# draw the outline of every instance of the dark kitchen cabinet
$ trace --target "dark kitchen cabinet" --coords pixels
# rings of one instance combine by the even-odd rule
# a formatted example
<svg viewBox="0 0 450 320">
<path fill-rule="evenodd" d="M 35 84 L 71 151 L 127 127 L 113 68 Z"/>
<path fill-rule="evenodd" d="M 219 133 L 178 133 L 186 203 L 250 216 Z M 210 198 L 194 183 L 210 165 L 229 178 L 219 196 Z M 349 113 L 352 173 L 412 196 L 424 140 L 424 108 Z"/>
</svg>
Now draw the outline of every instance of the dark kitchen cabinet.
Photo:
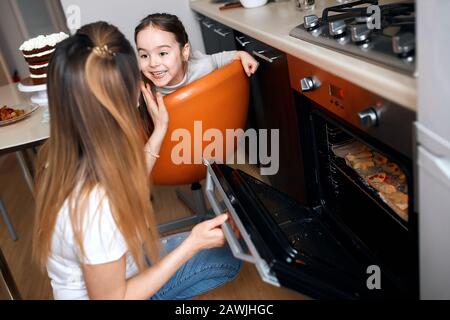
<svg viewBox="0 0 450 320">
<path fill-rule="evenodd" d="M 218 22 L 200 15 L 198 15 L 196 19 L 200 22 L 201 31 L 205 47 L 206 54 L 211 54 L 219 52 L 226 51 L 236 50 L 236 47 L 234 37 L 234 33 L 232 29 L 219 23 Z"/>
<path fill-rule="evenodd" d="M 258 82 L 261 105 L 263 111 L 264 123 L 267 129 L 279 129 L 279 173 L 269 177 L 272 185 L 276 188 L 284 192 L 302 202 L 306 202 L 305 193 L 303 171 L 303 166 L 299 141 L 298 125 L 296 111 L 293 100 L 292 93 L 289 86 L 289 77 L 286 54 L 260 43 L 256 43 L 252 52 L 253 56 L 257 59 L 260 64 L 257 74 L 255 76 Z"/>
<path fill-rule="evenodd" d="M 236 38 L 238 50 L 244 50 L 253 55 L 259 63 L 259 67 L 255 75 L 251 77 L 252 103 L 250 113 L 251 120 L 257 129 L 279 129 L 279 170 L 277 174 L 268 177 L 273 186 L 302 202 L 306 202 L 302 155 L 299 140 L 299 131 L 296 111 L 290 86 L 287 58 L 286 54 L 243 34 L 236 33 Z M 269 150 L 272 149 L 269 142 Z"/>
<path fill-rule="evenodd" d="M 257 59 L 260 65 L 258 71 L 250 78 L 251 84 L 250 106 L 247 126 L 256 129 L 279 129 L 279 170 L 277 174 L 269 176 L 269 180 L 274 187 L 302 202 L 306 202 L 302 155 L 299 142 L 298 123 L 290 85 L 286 54 L 268 46 L 246 35 L 236 31 L 204 16 L 198 15 L 200 22 L 206 53 L 210 54 L 221 51 L 238 50 L 246 51 Z M 271 150 L 269 130 L 267 137 L 269 151 Z"/>
</svg>

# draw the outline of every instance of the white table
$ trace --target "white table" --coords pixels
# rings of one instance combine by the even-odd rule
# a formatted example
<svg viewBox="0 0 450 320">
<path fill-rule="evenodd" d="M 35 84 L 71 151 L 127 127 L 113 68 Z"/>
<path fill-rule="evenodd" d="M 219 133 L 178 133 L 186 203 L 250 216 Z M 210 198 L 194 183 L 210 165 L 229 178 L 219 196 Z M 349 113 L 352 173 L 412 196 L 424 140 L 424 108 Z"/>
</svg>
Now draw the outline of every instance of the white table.
<svg viewBox="0 0 450 320">
<path fill-rule="evenodd" d="M 24 151 L 29 148 L 40 144 L 49 137 L 50 130 L 50 126 L 48 122 L 43 122 L 43 113 L 49 108 L 45 105 L 40 105 L 39 109 L 23 120 L 4 126 L 0 126 L 0 155 L 12 152 L 15 152 L 26 181 L 31 192 L 33 192 L 33 178 L 29 168 L 25 160 Z M 0 87 L 0 106 L 11 106 L 23 103 L 30 103 L 31 93 L 24 93 L 19 91 L 16 84 L 12 84 Z M 8 225 L 12 238 L 16 238 L 14 231 L 7 218 L 8 217 L 4 217 L 5 221 Z M 2 216 L 5 215 L 4 210 L 2 210 Z"/>
<path fill-rule="evenodd" d="M 39 109 L 25 119 L 15 123 L 5 126 L 0 126 L 0 155 L 14 151 L 22 150 L 39 144 L 46 140 L 49 136 L 50 132 L 50 128 L 49 123 L 42 122 L 42 116 L 44 112 L 48 107 L 42 104 Z M 16 84 L 12 84 L 0 87 L 0 106 L 6 105 L 9 106 L 24 103 L 30 103 L 31 94 L 27 93 L 23 93 L 18 90 Z"/>
<path fill-rule="evenodd" d="M 33 191 L 33 178 L 27 165 L 24 156 L 24 151 L 29 148 L 36 146 L 42 143 L 49 137 L 50 131 L 50 126 L 48 122 L 43 122 L 43 113 L 49 108 L 45 105 L 40 105 L 39 109 L 23 120 L 6 126 L 0 126 L 0 155 L 12 152 L 15 152 L 26 181 L 31 191 Z M 31 93 L 23 93 L 19 91 L 16 84 L 12 84 L 0 87 L 0 107 L 5 105 L 11 106 L 23 103 L 30 103 Z M 0 277 L 6 284 L 7 289 L 11 298 L 20 298 L 17 288 L 11 275 L 5 259 L 0 250 Z M 13 240 L 17 240 L 17 236 L 11 223 L 5 207 L 0 199 L 0 213 L 7 226 Z"/>
<path fill-rule="evenodd" d="M 4 126 L 0 126 L 0 155 L 15 151 L 25 178 L 31 191 L 33 190 L 33 180 L 28 167 L 27 167 L 23 152 L 24 150 L 42 143 L 49 137 L 50 131 L 50 126 L 48 122 L 43 122 L 43 113 L 47 110 L 48 106 L 44 105 L 40 105 L 39 109 L 23 120 Z M 6 105 L 10 106 L 22 103 L 30 103 L 31 94 L 18 91 L 16 83 L 0 87 L 0 106 Z"/>
</svg>

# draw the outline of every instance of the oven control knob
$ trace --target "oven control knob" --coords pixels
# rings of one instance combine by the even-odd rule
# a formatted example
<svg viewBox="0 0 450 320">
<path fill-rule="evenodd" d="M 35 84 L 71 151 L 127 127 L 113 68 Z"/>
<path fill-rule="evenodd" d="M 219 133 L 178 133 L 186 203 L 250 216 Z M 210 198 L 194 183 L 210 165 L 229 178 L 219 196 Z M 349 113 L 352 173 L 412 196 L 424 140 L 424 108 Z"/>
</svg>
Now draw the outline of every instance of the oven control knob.
<svg viewBox="0 0 450 320">
<path fill-rule="evenodd" d="M 415 35 L 412 33 L 400 33 L 402 34 L 398 34 L 392 38 L 393 52 L 399 55 L 407 55 L 415 49 Z"/>
<path fill-rule="evenodd" d="M 315 15 L 308 15 L 304 17 L 304 25 L 307 30 L 311 30 L 314 29 L 319 26 L 319 18 Z"/>
<path fill-rule="evenodd" d="M 337 21 L 333 21 L 329 22 L 329 32 L 332 36 L 336 37 L 340 36 L 344 34 L 346 30 L 346 21 L 344 20 L 335 20 Z"/>
<path fill-rule="evenodd" d="M 300 83 L 301 91 L 304 92 L 308 92 L 313 90 L 319 87 L 320 85 L 320 83 L 316 78 L 312 77 L 306 77 L 302 79 L 301 79 Z"/>
<path fill-rule="evenodd" d="M 368 41 L 369 41 L 370 36 L 372 30 L 368 28 L 365 24 L 358 24 L 354 25 L 350 28 L 352 41 L 356 43 L 362 43 Z"/>
<path fill-rule="evenodd" d="M 374 108 L 370 107 L 370 108 L 364 110 L 358 113 L 358 115 L 360 122 L 361 126 L 365 128 L 375 127 L 378 125 L 379 121 L 377 112 Z"/>
</svg>

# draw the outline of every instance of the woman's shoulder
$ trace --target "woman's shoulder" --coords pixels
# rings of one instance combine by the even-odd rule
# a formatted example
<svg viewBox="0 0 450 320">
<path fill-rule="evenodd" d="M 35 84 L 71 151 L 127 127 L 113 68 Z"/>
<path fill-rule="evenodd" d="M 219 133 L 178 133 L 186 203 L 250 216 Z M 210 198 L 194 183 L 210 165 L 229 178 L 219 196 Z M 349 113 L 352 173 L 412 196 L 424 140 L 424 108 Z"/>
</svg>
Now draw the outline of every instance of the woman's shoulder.
<svg viewBox="0 0 450 320">
<path fill-rule="evenodd" d="M 63 224 L 65 220 L 69 219 L 71 214 L 82 215 L 85 221 L 91 221 L 97 219 L 101 216 L 105 217 L 108 219 L 112 217 L 109 202 L 105 191 L 102 187 L 98 185 L 87 191 L 81 191 L 79 187 L 74 190 L 71 195 L 67 197 L 62 206 L 59 213 L 59 222 Z"/>
</svg>

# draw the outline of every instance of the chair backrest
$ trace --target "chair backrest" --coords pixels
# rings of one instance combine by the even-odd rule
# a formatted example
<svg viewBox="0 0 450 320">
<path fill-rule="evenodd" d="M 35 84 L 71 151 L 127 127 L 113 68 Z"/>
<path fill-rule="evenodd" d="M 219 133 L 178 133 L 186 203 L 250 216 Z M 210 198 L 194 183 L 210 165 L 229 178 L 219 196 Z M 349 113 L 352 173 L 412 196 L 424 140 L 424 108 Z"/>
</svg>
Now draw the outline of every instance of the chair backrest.
<svg viewBox="0 0 450 320">
<path fill-rule="evenodd" d="M 235 61 L 197 80 L 167 96 L 164 99 L 170 117 L 168 131 L 160 151 L 160 157 L 157 161 L 152 171 L 152 180 L 154 184 L 171 185 L 189 184 L 204 179 L 206 175 L 206 168 L 201 162 L 204 149 L 212 150 L 213 145 L 211 141 L 203 141 L 203 135 L 208 129 L 210 133 L 220 133 L 223 138 L 223 154 L 218 153 L 214 154 L 215 158 L 224 161 L 228 155 L 226 153 L 226 129 L 244 129 L 246 123 L 249 101 L 249 80 L 244 72 L 240 61 Z M 190 160 L 179 165 L 180 157 Z"/>
</svg>

